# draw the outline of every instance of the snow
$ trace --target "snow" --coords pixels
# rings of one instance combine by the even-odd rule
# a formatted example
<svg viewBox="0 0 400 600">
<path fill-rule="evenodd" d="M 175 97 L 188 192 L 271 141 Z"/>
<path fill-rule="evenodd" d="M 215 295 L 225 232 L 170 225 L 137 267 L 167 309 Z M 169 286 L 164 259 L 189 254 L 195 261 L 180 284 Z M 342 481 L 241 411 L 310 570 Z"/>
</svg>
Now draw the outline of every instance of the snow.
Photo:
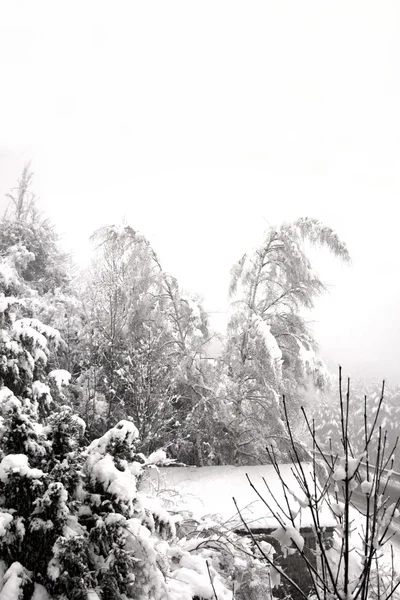
<svg viewBox="0 0 400 600">
<path fill-rule="evenodd" d="M 301 494 L 297 493 L 299 492 L 293 491 L 289 486 L 287 491 L 293 496 L 293 497 L 302 509 L 303 508 L 307 508 L 309 504 L 309 502 L 307 498 L 303 492 Z"/>
<path fill-rule="evenodd" d="M 284 557 L 286 557 L 289 549 L 293 546 L 301 552 L 304 546 L 304 539 L 298 530 L 292 526 L 286 524 L 285 527 L 279 527 L 275 530 L 270 533 L 280 544 L 282 552 Z"/>
<path fill-rule="evenodd" d="M 126 227 L 123 225 L 114 225 L 110 227 L 110 232 L 112 232 L 118 237 L 124 237 L 126 234 Z"/>
<path fill-rule="evenodd" d="M 0 342 L 5 343 L 10 341 L 9 331 L 8 333 L 8 331 L 4 329 L 0 329 Z"/>
<path fill-rule="evenodd" d="M 112 428 L 105 433 L 102 437 L 95 440 L 88 446 L 87 451 L 90 452 L 99 452 L 104 454 L 108 445 L 114 440 L 126 441 L 127 444 L 130 444 L 139 437 L 139 432 L 133 422 L 126 420 L 121 420 Z"/>
<path fill-rule="evenodd" d="M 37 346 L 43 350 L 47 347 L 47 340 L 45 336 L 39 331 L 35 328 L 29 325 L 30 319 L 18 319 L 13 324 L 13 333 L 20 339 L 28 338 Z"/>
<path fill-rule="evenodd" d="M 296 339 L 297 343 L 299 347 L 299 355 L 300 359 L 304 366 L 311 366 L 314 364 L 315 360 L 315 354 L 313 350 L 306 350 L 306 349 L 300 340 Z"/>
<path fill-rule="evenodd" d="M 95 407 L 94 412 L 99 416 L 106 416 L 108 412 L 109 408 L 108 402 L 99 394 L 96 394 L 96 396 L 94 400 L 95 404 Z"/>
<path fill-rule="evenodd" d="M 348 456 L 347 463 L 347 478 L 350 479 L 353 477 L 359 466 L 361 461 L 364 457 L 364 454 L 361 455 L 353 458 Z M 335 468 L 332 477 L 335 481 L 342 481 L 346 480 L 346 460 L 344 457 L 340 459 L 339 464 Z"/>
<path fill-rule="evenodd" d="M 187 303 L 189 308 L 191 312 L 192 317 L 196 319 L 200 319 L 201 318 L 201 314 L 199 306 L 195 301 L 188 297 L 182 295 L 181 300 Z"/>
<path fill-rule="evenodd" d="M 147 461 L 146 461 L 148 465 L 155 465 L 155 464 L 164 462 L 166 459 L 166 454 L 164 450 L 163 449 L 159 449 L 148 456 Z"/>
<path fill-rule="evenodd" d="M 57 519 L 64 521 L 69 514 L 69 510 L 66 504 L 68 497 L 68 493 L 61 482 L 52 482 L 44 494 L 42 498 L 37 498 L 33 503 L 35 507 L 32 515 L 41 514 L 44 507 L 48 507 L 52 505 L 55 496 L 58 496 L 57 501 L 57 511 L 55 515 Z M 50 521 L 51 527 L 55 525 Z"/>
<path fill-rule="evenodd" d="M 166 467 L 148 471 L 142 481 L 141 489 L 167 495 L 167 491 L 173 495 L 174 510 L 184 510 L 192 512 L 197 520 L 208 515 L 220 515 L 221 520 L 233 528 L 241 530 L 245 529 L 237 512 L 232 498 L 234 497 L 244 519 L 250 528 L 276 529 L 279 524 L 271 512 L 252 489 L 246 478 L 246 474 L 274 512 L 278 511 L 285 522 L 290 522 L 282 515 L 281 507 L 287 507 L 280 480 L 272 465 L 239 467 L 226 465 L 228 466 L 194 467 Z M 304 494 L 292 472 L 293 465 L 281 464 L 280 470 L 285 483 L 296 496 L 302 499 Z M 302 508 L 294 499 L 289 501 L 297 516 L 295 520 L 296 527 L 309 527 L 313 525 L 312 515 L 309 508 Z M 336 519 L 327 505 L 322 505 L 320 516 L 321 527 L 332 527 L 336 526 Z M 310 486 L 312 482 L 312 466 L 308 463 L 302 463 Z M 263 476 L 273 492 L 275 499 L 270 496 L 264 482 Z"/>
<path fill-rule="evenodd" d="M 268 542 L 262 540 L 262 541 L 259 542 L 259 545 L 264 554 L 270 558 L 272 560 L 273 557 L 276 553 L 275 548 Z"/>
<path fill-rule="evenodd" d="M 32 393 L 34 398 L 37 399 L 42 397 L 43 396 L 51 396 L 50 390 L 49 386 L 38 380 L 37 380 L 33 382 L 32 387 Z"/>
<path fill-rule="evenodd" d="M 43 586 L 37 583 L 35 583 L 34 592 L 32 597 L 31 600 L 51 600 L 50 596 L 46 590 Z"/>
<path fill-rule="evenodd" d="M 341 481 L 346 479 L 346 474 L 345 467 L 342 465 L 337 465 L 335 468 L 334 472 L 332 475 L 333 480 L 337 481 Z"/>
<path fill-rule="evenodd" d="M 153 517 L 156 517 L 160 523 L 164 523 L 169 525 L 170 530 L 170 534 L 173 539 L 176 535 L 175 525 L 171 516 L 161 505 L 160 501 L 158 499 L 150 497 L 146 497 L 143 501 L 146 508 L 152 513 Z"/>
<path fill-rule="evenodd" d="M 82 418 L 75 414 L 72 414 L 71 416 L 72 422 L 73 420 L 78 427 L 80 431 L 80 435 L 83 436 L 85 432 L 86 428 L 86 424 L 84 420 Z"/>
<path fill-rule="evenodd" d="M 25 476 L 32 479 L 36 479 L 40 478 L 45 474 L 40 469 L 34 468 L 30 468 L 28 461 L 28 457 L 23 454 L 9 454 L 3 458 L 0 464 L 0 480 L 6 483 L 8 476 L 8 472 L 18 473 L 22 476 Z"/>
<path fill-rule="evenodd" d="M 270 357 L 273 368 L 277 376 L 281 379 L 282 373 L 282 352 L 275 338 L 271 332 L 270 326 L 262 319 L 258 316 L 253 316 L 253 322 L 255 326 L 257 332 L 262 338 L 268 353 Z"/>
<path fill-rule="evenodd" d="M 38 362 L 40 359 L 45 365 L 47 362 L 47 357 L 45 353 L 42 349 L 38 348 L 34 348 L 33 350 L 32 348 L 32 354 L 35 361 L 36 362 Z"/>
<path fill-rule="evenodd" d="M 133 510 L 133 501 L 137 495 L 136 487 L 137 477 L 137 472 L 128 465 L 127 461 L 122 461 L 120 466 L 125 469 L 122 471 L 116 467 L 113 458 L 109 453 L 103 456 L 99 453 L 93 453 L 88 458 L 87 465 L 87 469 L 90 474 L 91 479 L 102 484 L 104 490 L 113 495 L 127 504 L 132 512 Z"/>
<path fill-rule="evenodd" d="M 369 481 L 365 480 L 361 483 L 361 489 L 362 493 L 367 494 L 371 494 L 373 486 L 373 481 Z"/>
<path fill-rule="evenodd" d="M 50 561 L 48 565 L 47 572 L 48 577 L 54 581 L 56 581 L 59 577 L 61 572 L 60 570 L 59 563 L 57 557 L 53 557 Z M 56 543 L 53 547 L 53 552 L 56 553 L 58 549 L 59 545 L 57 542 Z"/>
<path fill-rule="evenodd" d="M 7 288 L 12 285 L 17 286 L 22 284 L 17 271 L 16 265 L 21 265 L 26 266 L 28 262 L 35 259 L 35 255 L 27 250 L 21 243 L 8 248 L 8 256 L 2 257 L 0 259 L 0 280 L 3 280 L 3 285 Z"/>
<path fill-rule="evenodd" d="M 2 404 L 10 399 L 15 397 L 13 393 L 8 387 L 4 386 L 0 389 L 0 404 Z"/>
<path fill-rule="evenodd" d="M 344 513 L 344 504 L 341 502 L 337 502 L 331 501 L 330 504 L 331 508 L 333 512 L 337 517 L 341 517 Z"/>
<path fill-rule="evenodd" d="M 14 285 L 18 283 L 18 276 L 16 270 L 9 264 L 3 259 L 0 263 L 0 279 L 2 279 L 5 287 L 9 287 L 10 285 L 15 284 Z"/>
<path fill-rule="evenodd" d="M 33 404 L 36 410 L 38 407 L 38 401 L 40 400 L 42 404 L 44 404 L 49 409 L 52 403 L 52 398 L 49 386 L 38 380 L 37 380 L 32 383 L 32 394 Z M 38 356 L 36 354 L 35 359 L 38 359 Z"/>
<path fill-rule="evenodd" d="M 213 591 L 211 583 L 208 578 L 208 574 L 204 573 L 200 574 L 186 567 L 182 567 L 171 574 L 171 578 L 175 579 L 176 581 L 183 582 L 185 585 L 187 597 L 191 600 L 195 596 L 206 599 L 211 599 L 213 596 Z"/>
<path fill-rule="evenodd" d="M 9 309 L 9 307 L 13 305 L 18 304 L 25 305 L 24 301 L 13 296 L 5 296 L 4 294 L 0 294 L 0 313 L 4 313 L 5 311 Z"/>
<path fill-rule="evenodd" d="M 270 571 L 271 583 L 272 588 L 277 588 L 280 586 L 281 582 L 281 576 L 279 572 L 276 568 L 272 567 L 271 567 Z"/>
<path fill-rule="evenodd" d="M 106 516 L 104 522 L 108 525 L 120 524 L 123 525 L 125 524 L 126 520 L 124 516 L 118 513 L 111 513 Z"/>
<path fill-rule="evenodd" d="M 33 318 L 23 318 L 14 321 L 12 328 L 14 334 L 19 340 L 27 338 L 32 341 L 35 346 L 43 351 L 46 350 L 49 339 L 53 340 L 57 346 L 61 341 L 61 337 L 58 330 L 43 323 L 37 319 Z"/>
<path fill-rule="evenodd" d="M 186 551 L 180 548 L 171 548 L 168 553 L 170 557 L 179 558 L 179 562 L 170 575 L 170 579 L 167 583 L 168 590 L 172 599 L 177 600 L 191 600 L 195 597 L 203 598 L 205 600 L 211 600 L 215 598 L 213 588 L 214 585 L 216 595 L 219 600 L 232 600 L 232 591 L 228 591 L 221 581 L 218 575 L 211 566 L 209 574 L 206 561 L 202 557 L 190 554 Z M 210 575 L 212 580 L 213 585 L 211 584 Z"/>
<path fill-rule="evenodd" d="M 48 377 L 54 381 L 59 391 L 61 391 L 63 386 L 67 386 L 69 383 L 71 378 L 71 374 L 66 370 L 62 369 L 55 369 L 57 370 L 52 370 L 48 375 Z"/>
<path fill-rule="evenodd" d="M 17 265 L 23 267 L 21 268 L 26 268 L 29 263 L 35 259 L 35 254 L 27 249 L 26 246 L 20 242 L 8 248 L 8 256 L 3 259 L 3 261 L 7 261 L 15 268 Z"/>
<path fill-rule="evenodd" d="M 15 397 L 12 391 L 5 386 L 0 389 L 0 410 L 4 415 L 8 413 L 12 412 L 21 408 L 21 403 L 19 399 Z"/>
<path fill-rule="evenodd" d="M 21 585 L 22 581 L 26 579 L 27 573 L 23 566 L 18 562 L 14 562 L 8 569 L 4 575 L 4 585 L 0 593 L 0 600 L 17 600 L 22 596 L 20 595 L 21 589 Z"/>
<path fill-rule="evenodd" d="M 111 455 L 107 453 L 103 454 L 94 450 L 99 447 L 104 451 L 104 439 L 97 447 L 94 442 L 89 446 L 90 450 L 88 454 L 86 465 L 86 469 L 92 481 L 96 481 L 101 484 L 104 490 L 125 504 L 130 514 L 133 514 L 135 509 L 141 505 L 138 500 L 137 487 L 137 478 L 142 466 L 136 462 L 129 463 L 125 460 L 120 460 L 117 468 Z M 136 433 L 133 429 L 129 428 L 128 433 Z M 100 442 L 107 434 L 98 440 L 93 441 Z M 130 425 L 133 424 L 129 421 L 125 421 Z M 117 432 L 123 431 L 118 429 Z"/>
<path fill-rule="evenodd" d="M 13 519 L 13 518 L 12 514 L 5 512 L 0 512 L 0 538 L 6 535 L 7 531 L 8 528 Z"/>
</svg>

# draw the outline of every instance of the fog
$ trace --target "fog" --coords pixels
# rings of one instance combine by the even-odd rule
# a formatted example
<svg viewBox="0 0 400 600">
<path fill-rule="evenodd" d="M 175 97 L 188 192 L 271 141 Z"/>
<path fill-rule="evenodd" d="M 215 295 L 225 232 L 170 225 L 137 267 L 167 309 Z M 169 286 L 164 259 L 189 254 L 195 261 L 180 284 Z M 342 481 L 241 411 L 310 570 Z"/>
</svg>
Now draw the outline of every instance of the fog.
<svg viewBox="0 0 400 600">
<path fill-rule="evenodd" d="M 349 374 L 400 383 L 398 358 L 400 354 L 398 211 L 400 184 L 400 81 L 398 76 L 400 7 L 397 2 L 203 2 L 199 4 L 172 1 L 147 3 L 70 2 L 62 8 L 52 2 L 2 5 L 0 19 L 0 64 L 3 92 L 0 99 L 0 210 L 6 206 L 5 193 L 15 184 L 25 162 L 31 159 L 35 177 L 34 187 L 44 212 L 53 220 L 65 246 L 80 264 L 87 264 L 90 252 L 88 237 L 96 227 L 125 220 L 150 240 L 165 266 L 188 289 L 203 297 L 215 329 L 222 330 L 226 322 L 227 294 L 230 266 L 261 239 L 266 226 L 302 216 L 316 217 L 335 229 L 350 248 L 352 265 L 342 265 L 324 252 L 314 252 L 312 258 L 328 290 L 309 315 L 323 357 L 334 370 L 339 361 Z"/>
</svg>

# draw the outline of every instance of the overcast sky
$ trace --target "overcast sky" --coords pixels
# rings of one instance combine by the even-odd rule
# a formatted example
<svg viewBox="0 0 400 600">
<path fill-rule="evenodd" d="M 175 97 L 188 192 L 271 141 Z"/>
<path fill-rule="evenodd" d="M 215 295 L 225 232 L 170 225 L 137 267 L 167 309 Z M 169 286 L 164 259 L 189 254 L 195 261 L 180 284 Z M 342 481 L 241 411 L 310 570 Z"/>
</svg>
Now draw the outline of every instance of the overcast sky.
<svg viewBox="0 0 400 600">
<path fill-rule="evenodd" d="M 347 243 L 353 260 L 352 267 L 340 265 L 324 253 L 316 256 L 317 266 L 331 293 L 320 299 L 311 317 L 323 357 L 332 365 L 341 362 L 349 374 L 388 378 L 389 382 L 400 383 L 400 242 L 399 229 L 400 165 L 400 4 L 398 0 L 292 1 L 136 1 L 22 2 L 0 2 L 0 210 L 5 206 L 4 195 L 14 184 L 26 160 L 32 160 L 36 191 L 46 212 L 54 221 L 66 247 L 76 253 L 76 260 L 88 260 L 88 237 L 96 227 L 121 221 L 122 217 L 149 238 L 164 264 L 186 288 L 204 297 L 207 310 L 223 312 L 212 321 L 221 328 L 226 307 L 230 266 L 260 240 L 266 226 L 302 216 L 317 217 L 337 230 Z"/>
</svg>

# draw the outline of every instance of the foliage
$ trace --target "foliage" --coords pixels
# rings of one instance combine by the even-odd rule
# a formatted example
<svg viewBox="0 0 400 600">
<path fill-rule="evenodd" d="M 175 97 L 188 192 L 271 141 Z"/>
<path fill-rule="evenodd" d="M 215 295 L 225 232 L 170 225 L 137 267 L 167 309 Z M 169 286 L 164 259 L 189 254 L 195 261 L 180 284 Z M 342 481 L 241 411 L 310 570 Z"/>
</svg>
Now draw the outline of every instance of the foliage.
<svg viewBox="0 0 400 600">
<path fill-rule="evenodd" d="M 301 310 L 312 308 L 315 297 L 323 291 L 324 287 L 319 277 L 313 270 L 307 256 L 305 243 L 324 246 L 339 258 L 348 261 L 349 257 L 346 247 L 334 232 L 316 220 L 306 218 L 267 231 L 264 241 L 252 254 L 246 255 L 232 268 L 231 293 L 231 312 L 225 348 L 222 360 L 219 394 L 224 400 L 224 413 L 223 418 L 231 443 L 231 454 L 228 458 L 229 463 L 264 461 L 263 442 L 266 436 L 274 436 L 277 440 L 286 437 L 279 398 L 283 392 L 286 396 L 290 413 L 297 414 L 300 394 L 311 382 L 317 388 L 325 387 L 329 378 L 323 363 L 316 355 L 316 343 Z M 277 443 L 278 448 L 285 454 L 285 445 Z"/>
<path fill-rule="evenodd" d="M 350 417 L 349 422 L 349 430 L 354 450 L 359 453 L 363 451 L 364 443 L 364 416 L 365 402 L 368 415 L 377 415 L 377 427 L 381 427 L 386 432 L 387 444 L 391 446 L 397 445 L 398 431 L 398 425 L 400 414 L 400 389 L 396 386 L 388 387 L 385 383 L 383 395 L 382 384 L 372 383 L 366 385 L 361 381 L 353 379 L 351 392 L 352 400 L 349 410 Z M 336 452 L 340 446 L 340 407 L 333 401 L 332 393 L 327 393 L 315 404 L 314 417 L 316 425 L 316 434 L 320 444 L 324 444 L 327 449 L 331 448 Z M 377 450 L 376 440 L 371 440 L 371 454 L 375 458 Z M 400 465 L 399 458 L 395 456 L 394 468 L 399 471 Z"/>
<path fill-rule="evenodd" d="M 23 245 L 29 252 L 33 253 L 33 258 L 21 269 L 20 276 L 35 290 L 42 296 L 59 288 L 65 287 L 70 279 L 68 256 L 61 252 L 58 246 L 58 237 L 53 226 L 48 219 L 43 218 L 38 208 L 36 196 L 31 190 L 33 178 L 33 174 L 28 164 L 23 170 L 17 186 L 8 196 L 10 203 L 8 209 L 0 222 L 0 255 L 7 254 L 8 248 L 19 244 Z"/>
<path fill-rule="evenodd" d="M 283 554 L 299 553 L 302 558 L 305 570 L 309 573 L 312 584 L 311 598 L 388 599 L 395 595 L 400 585 L 400 579 L 384 555 L 385 546 L 393 536 L 391 528 L 394 519 L 398 518 L 400 501 L 397 494 L 394 503 L 390 498 L 393 480 L 394 447 L 388 446 L 386 434 L 377 424 L 383 399 L 377 408 L 377 413 L 369 420 L 366 400 L 364 404 L 364 440 L 361 454 L 355 450 L 350 434 L 351 415 L 350 379 L 344 396 L 340 368 L 339 375 L 340 446 L 330 452 L 319 445 L 314 422 L 309 420 L 304 409 L 303 413 L 310 437 L 311 463 L 305 463 L 299 453 L 284 400 L 285 418 L 291 443 L 291 456 L 293 463 L 293 472 L 302 491 L 299 497 L 287 485 L 281 475 L 278 461 L 273 447 L 267 448 L 273 465 L 280 479 L 287 505 L 274 508 L 274 491 L 268 490 L 271 495 L 267 498 L 248 481 L 276 519 L 278 526 L 272 534 L 279 543 Z M 305 543 L 300 531 L 300 525 L 306 510 L 309 514 L 317 546 L 317 564 L 313 563 L 306 551 Z M 305 590 L 275 563 L 274 568 L 278 574 L 300 597 L 308 598 L 309 590 Z M 334 526 L 334 535 L 330 542 L 325 538 L 326 512 Z M 255 541 L 267 564 L 272 565 L 271 559 Z M 250 535 L 254 537 L 243 519 L 243 521 Z"/>
<path fill-rule="evenodd" d="M 156 500 L 141 493 L 138 488 L 143 471 L 165 457 L 165 452 L 147 457 L 137 451 L 138 431 L 132 421 L 122 420 L 83 450 L 80 445 L 86 424 L 66 405 L 60 405 L 61 400 L 67 401 L 64 391 L 70 376 L 65 370 L 47 370 L 51 351 L 61 339 L 57 331 L 24 313 L 30 291 L 22 276 L 26 261 L 34 258 L 23 246 L 19 246 L 0 261 L 0 304 L 2 321 L 0 355 L 2 374 L 0 394 L 0 598 L 10 600 L 46 598 L 97 599 L 151 599 L 191 600 L 194 595 L 211 598 L 214 587 L 222 600 L 231 597 L 230 582 L 202 557 L 192 560 L 184 540 L 176 537 L 174 519 Z M 51 390 L 58 396 L 58 404 L 53 398 Z M 216 553 L 213 561 L 218 568 Z"/>
<path fill-rule="evenodd" d="M 207 317 L 197 301 L 182 293 L 176 280 L 162 270 L 159 260 L 146 239 L 128 226 L 110 226 L 97 231 L 92 238 L 98 242 L 97 258 L 86 275 L 81 294 L 84 299 L 82 318 L 83 326 L 78 338 L 82 349 L 78 380 L 83 390 L 83 411 L 89 427 L 89 434 L 103 432 L 105 428 L 120 418 L 132 417 L 138 429 L 142 451 L 151 452 L 162 445 L 170 447 L 170 451 L 176 458 L 201 463 L 201 451 L 196 444 L 196 433 L 199 429 L 202 402 L 207 393 L 204 378 L 204 367 L 200 358 L 203 347 L 208 338 Z"/>
<path fill-rule="evenodd" d="M 63 342 L 58 344 L 56 352 L 52 352 L 49 358 L 52 368 L 73 369 L 77 333 L 80 327 L 79 311 L 77 310 L 79 302 L 72 285 L 74 270 L 70 257 L 60 249 L 59 239 L 54 227 L 49 219 L 44 218 L 38 207 L 39 201 L 32 190 L 33 174 L 28 164 L 24 168 L 16 186 L 8 195 L 9 205 L 0 222 L 0 255 L 7 261 L 15 248 L 22 248 L 29 259 L 19 266 L 20 283 L 26 287 L 25 302 L 25 314 L 38 319 L 45 325 L 49 325 L 61 332 Z"/>
<path fill-rule="evenodd" d="M 262 445 L 264 438 L 275 440 L 277 450 L 285 460 L 288 442 L 282 418 L 281 394 L 285 392 L 291 417 L 298 413 L 302 391 L 311 385 L 319 389 L 327 385 L 328 375 L 316 352 L 316 344 L 301 310 L 312 307 L 315 296 L 323 291 L 324 286 L 307 259 L 307 244 L 325 246 L 338 257 L 348 261 L 347 249 L 335 233 L 314 219 L 304 219 L 267 231 L 263 243 L 233 267 L 231 286 L 231 314 L 222 357 L 214 362 L 207 360 L 207 345 L 211 338 L 207 316 L 198 299 L 184 292 L 175 278 L 165 271 L 148 240 L 128 225 L 108 226 L 97 230 L 91 238 L 96 245 L 95 257 L 89 269 L 71 281 L 67 257 L 60 251 L 54 227 L 40 215 L 32 186 L 32 174 L 27 166 L 10 198 L 10 208 L 0 224 L 0 253 L 8 257 L 14 252 L 25 251 L 25 258 L 20 260 L 19 278 L 29 291 L 25 296 L 24 314 L 60 332 L 61 336 L 47 360 L 49 370 L 67 369 L 72 375 L 72 384 L 63 389 L 51 386 L 51 394 L 58 404 L 69 402 L 83 417 L 87 425 L 86 436 L 89 441 L 102 434 L 121 419 L 132 418 L 139 432 L 140 450 L 147 454 L 163 446 L 174 459 L 190 464 L 253 463 L 268 460 Z"/>
</svg>

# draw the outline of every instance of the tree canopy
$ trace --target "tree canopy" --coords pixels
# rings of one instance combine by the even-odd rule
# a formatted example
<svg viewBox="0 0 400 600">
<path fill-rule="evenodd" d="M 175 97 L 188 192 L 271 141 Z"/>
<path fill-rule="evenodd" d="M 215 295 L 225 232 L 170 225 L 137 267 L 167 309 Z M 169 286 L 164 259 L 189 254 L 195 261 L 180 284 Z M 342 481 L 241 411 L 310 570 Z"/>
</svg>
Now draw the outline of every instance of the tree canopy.
<svg viewBox="0 0 400 600">
<path fill-rule="evenodd" d="M 262 244 L 255 248 L 253 252 L 245 255 L 232 269 L 230 290 L 231 311 L 224 351 L 220 392 L 225 397 L 224 420 L 231 439 L 230 445 L 232 453 L 230 458 L 233 462 L 242 461 L 266 460 L 262 450 L 267 438 L 278 441 L 285 438 L 285 427 L 283 423 L 280 399 L 283 394 L 287 397 L 292 415 L 298 410 L 302 391 L 311 383 L 318 388 L 324 387 L 328 379 L 328 374 L 322 360 L 316 355 L 317 345 L 304 317 L 304 309 L 312 308 L 316 297 L 325 290 L 323 283 L 313 268 L 307 255 L 305 243 L 324 246 L 337 257 L 348 262 L 349 256 L 346 246 L 338 237 L 335 232 L 315 219 L 302 218 L 290 224 L 268 229 Z M 278 448 L 284 449 L 284 444 L 280 443 Z"/>
<path fill-rule="evenodd" d="M 69 259 L 60 249 L 58 237 L 52 224 L 41 215 L 37 198 L 32 190 L 33 177 L 28 165 L 9 196 L 10 206 L 0 223 L 0 255 L 6 263 L 14 260 L 18 267 L 19 285 L 29 290 L 24 301 L 25 314 L 60 332 L 61 341 L 48 358 L 50 370 L 65 370 L 72 374 L 67 398 L 85 421 L 87 441 L 100 436 L 122 419 L 132 419 L 139 433 L 138 447 L 144 454 L 164 447 L 170 457 L 189 464 L 251 464 L 268 460 L 264 450 L 266 441 L 273 442 L 284 460 L 288 436 L 282 418 L 281 397 L 285 394 L 291 418 L 296 418 L 306 390 L 327 388 L 329 375 L 318 353 L 317 343 L 305 317 L 305 311 L 313 308 L 315 298 L 326 290 L 309 259 L 309 247 L 324 247 L 341 261 L 350 262 L 347 248 L 334 231 L 315 219 L 305 218 L 268 229 L 261 243 L 234 264 L 231 274 L 229 318 L 221 355 L 210 361 L 206 347 L 215 334 L 210 329 L 208 316 L 199 297 L 186 291 L 174 276 L 163 269 L 162 262 L 146 237 L 127 224 L 104 226 L 93 233 L 93 262 L 84 272 L 73 272 Z"/>
</svg>

